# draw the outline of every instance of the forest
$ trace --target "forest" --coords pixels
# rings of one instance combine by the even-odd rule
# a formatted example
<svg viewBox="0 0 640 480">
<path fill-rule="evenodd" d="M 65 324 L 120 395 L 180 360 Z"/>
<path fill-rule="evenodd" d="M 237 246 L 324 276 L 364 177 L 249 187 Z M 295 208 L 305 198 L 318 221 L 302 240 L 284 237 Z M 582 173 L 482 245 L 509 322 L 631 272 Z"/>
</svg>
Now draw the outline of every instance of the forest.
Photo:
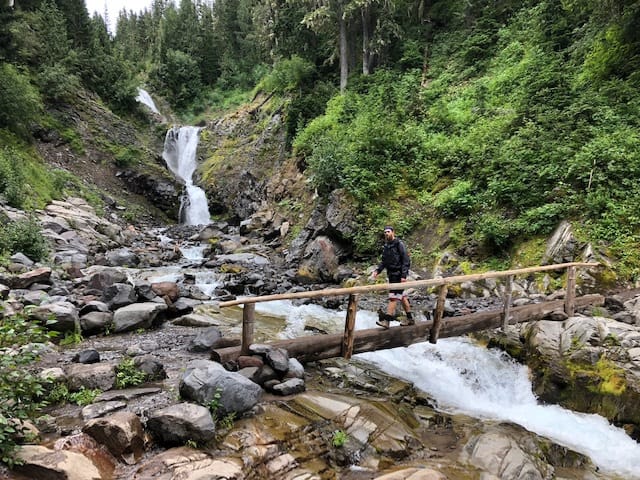
<svg viewBox="0 0 640 480">
<path fill-rule="evenodd" d="M 615 259 L 617 275 L 632 282 L 640 277 L 640 96 L 640 0 L 279 0 L 155 1 L 142 13 L 120 11 L 114 33 L 100 15 L 90 17 L 83 0 L 16 0 L 14 7 L 0 6 L 0 194 L 11 205 L 29 210 L 62 195 L 69 176 L 43 166 L 32 147 L 37 126 L 56 129 L 73 146 L 76 134 L 52 113 L 59 106 L 72 104 L 79 90 L 94 92 L 116 115 L 136 119 L 142 114 L 134 98 L 140 85 L 168 101 L 185 123 L 195 123 L 246 102 L 260 92 L 278 100 L 284 111 L 288 154 L 294 156 L 322 199 L 338 188 L 349 192 L 358 211 L 359 231 L 352 240 L 356 253 L 374 252 L 379 226 L 392 221 L 402 236 L 425 224 L 450 231 L 451 246 L 478 262 L 513 263 L 515 252 L 529 245 L 537 256 L 540 244 L 562 220 L 570 220 L 581 240 L 592 242 L 603 254 Z M 14 236 L 4 233 L 0 249 L 10 253 Z M 113 147 L 115 161 L 129 162 L 128 153 Z M 434 252 L 415 252 L 426 257 Z"/>
</svg>

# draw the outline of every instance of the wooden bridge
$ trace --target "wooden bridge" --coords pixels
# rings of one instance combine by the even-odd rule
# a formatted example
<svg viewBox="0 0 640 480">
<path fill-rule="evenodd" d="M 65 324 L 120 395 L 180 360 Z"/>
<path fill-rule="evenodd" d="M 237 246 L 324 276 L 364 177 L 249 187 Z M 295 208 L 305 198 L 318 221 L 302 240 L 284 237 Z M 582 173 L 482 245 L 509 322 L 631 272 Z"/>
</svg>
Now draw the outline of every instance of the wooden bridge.
<svg viewBox="0 0 640 480">
<path fill-rule="evenodd" d="M 496 272 L 487 272 L 476 274 L 390 284 L 380 284 L 251 297 L 245 297 L 219 303 L 220 308 L 243 304 L 243 324 L 241 345 L 213 350 L 212 359 L 222 362 L 235 360 L 240 355 L 249 354 L 249 347 L 253 342 L 256 303 L 278 300 L 338 296 L 349 296 L 346 314 L 344 334 L 315 335 L 269 342 L 270 346 L 287 349 L 289 355 L 303 362 L 342 356 L 348 360 L 352 354 L 398 347 L 428 341 L 435 344 L 440 337 L 459 336 L 468 333 L 543 318 L 554 312 L 563 312 L 568 316 L 573 316 L 576 308 L 604 304 L 604 296 L 596 294 L 576 297 L 576 268 L 598 267 L 599 263 L 588 263 L 572 262 Z M 438 296 L 432 320 L 409 326 L 392 327 L 388 329 L 377 328 L 354 331 L 359 294 L 417 287 L 438 287 Z M 460 316 L 443 318 L 446 296 L 450 285 L 481 280 L 489 278 L 506 278 L 503 308 Z M 512 284 L 515 276 L 548 271 L 558 271 L 567 269 L 565 299 L 548 301 L 536 304 L 512 307 Z"/>
</svg>

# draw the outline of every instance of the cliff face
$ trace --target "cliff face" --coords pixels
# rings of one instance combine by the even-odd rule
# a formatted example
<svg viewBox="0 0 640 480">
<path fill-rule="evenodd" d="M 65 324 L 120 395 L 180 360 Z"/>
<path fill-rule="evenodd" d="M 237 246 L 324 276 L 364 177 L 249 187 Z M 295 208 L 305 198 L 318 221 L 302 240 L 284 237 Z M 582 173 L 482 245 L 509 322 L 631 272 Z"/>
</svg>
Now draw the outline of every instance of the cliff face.
<svg viewBox="0 0 640 480">
<path fill-rule="evenodd" d="M 85 191 L 79 193 L 83 196 L 98 196 L 106 206 L 117 207 L 128 222 L 157 223 L 170 222 L 177 217 L 181 187 L 166 168 L 162 159 L 163 140 L 167 127 L 159 117 L 148 115 L 142 108 L 127 120 L 105 108 L 96 96 L 85 91 L 79 91 L 72 104 L 63 104 L 49 110 L 50 119 L 32 128 L 36 147 L 43 160 L 52 168 L 65 171 L 77 178 Z"/>
<path fill-rule="evenodd" d="M 254 101 L 223 117 L 209 122 L 202 131 L 198 152 L 203 162 L 199 171 L 201 184 L 206 191 L 212 213 L 235 219 L 240 222 L 266 211 L 271 215 L 278 214 L 293 226 L 298 224 L 308 217 L 313 205 L 313 194 L 303 174 L 285 149 L 285 132 L 282 114 L 282 106 L 273 101 L 258 97 Z"/>
</svg>

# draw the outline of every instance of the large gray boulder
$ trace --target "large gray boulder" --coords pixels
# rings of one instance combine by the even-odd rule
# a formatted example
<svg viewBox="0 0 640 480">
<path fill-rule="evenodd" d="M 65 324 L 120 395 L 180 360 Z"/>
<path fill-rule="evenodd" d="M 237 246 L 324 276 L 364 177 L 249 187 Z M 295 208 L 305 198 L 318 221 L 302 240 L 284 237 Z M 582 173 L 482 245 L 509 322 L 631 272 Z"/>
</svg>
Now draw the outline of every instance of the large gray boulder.
<svg viewBox="0 0 640 480">
<path fill-rule="evenodd" d="M 233 412 L 242 413 L 254 407 L 260 399 L 262 394 L 262 388 L 242 375 L 234 372 L 227 371 L 219 363 L 203 360 L 197 360 L 189 363 L 180 383 L 179 390 L 182 397 L 193 401 L 202 405 L 206 405 L 217 398 L 218 408 L 217 415 L 222 416 Z"/>
<path fill-rule="evenodd" d="M 164 445 L 171 446 L 183 445 L 190 440 L 199 443 L 205 443 L 213 439 L 216 431 L 215 424 L 209 410 L 203 406 L 190 403 L 180 403 L 156 411 L 151 413 L 147 422 L 147 427 L 158 442 Z"/>
<path fill-rule="evenodd" d="M 148 328 L 155 324 L 160 319 L 162 315 L 167 309 L 167 305 L 163 303 L 146 302 L 144 303 L 137 303 L 120 308 L 114 312 L 113 321 L 113 332 L 118 333 L 136 330 L 140 328 Z"/>
</svg>

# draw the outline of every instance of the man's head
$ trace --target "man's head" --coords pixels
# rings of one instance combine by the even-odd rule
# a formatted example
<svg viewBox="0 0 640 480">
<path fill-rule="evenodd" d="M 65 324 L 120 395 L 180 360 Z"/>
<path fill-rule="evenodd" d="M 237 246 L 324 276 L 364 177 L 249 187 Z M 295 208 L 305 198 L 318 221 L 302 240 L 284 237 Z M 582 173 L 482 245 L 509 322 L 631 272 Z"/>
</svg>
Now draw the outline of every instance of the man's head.
<svg viewBox="0 0 640 480">
<path fill-rule="evenodd" d="M 394 230 L 392 226 L 385 226 L 384 229 L 384 236 L 386 241 L 390 241 L 394 239 L 395 237 L 395 235 Z"/>
</svg>

